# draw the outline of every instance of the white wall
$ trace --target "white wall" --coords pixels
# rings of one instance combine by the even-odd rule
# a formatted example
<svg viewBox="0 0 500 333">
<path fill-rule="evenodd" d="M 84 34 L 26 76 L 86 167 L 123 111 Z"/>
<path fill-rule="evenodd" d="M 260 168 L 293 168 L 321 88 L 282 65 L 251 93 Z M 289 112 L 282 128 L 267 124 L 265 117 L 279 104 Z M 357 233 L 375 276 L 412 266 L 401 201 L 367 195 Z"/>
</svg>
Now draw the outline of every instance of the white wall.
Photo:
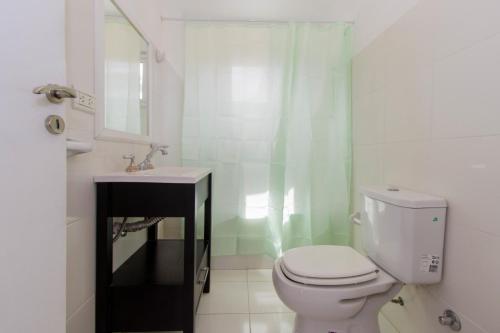
<svg viewBox="0 0 500 333">
<path fill-rule="evenodd" d="M 161 27 L 163 36 L 164 45 L 165 59 L 159 66 L 156 78 L 160 87 L 157 102 L 161 104 L 166 111 L 163 115 L 162 123 L 168 125 L 168 131 L 164 131 L 160 129 L 156 131 L 161 138 L 170 146 L 169 153 L 173 161 L 179 164 L 181 159 L 182 115 L 184 103 L 184 23 L 164 22 Z"/>
<path fill-rule="evenodd" d="M 163 31 L 161 28 L 161 19 L 160 15 L 161 5 L 159 0 L 115 0 L 120 7 L 134 24 L 145 33 L 147 37 L 156 47 L 163 48 L 164 46 L 164 40 Z"/>
<path fill-rule="evenodd" d="M 95 142 L 95 149 L 92 153 L 71 157 L 68 160 L 68 222 L 67 232 L 68 238 L 67 279 L 67 333 L 94 333 L 95 225 L 95 197 L 92 177 L 96 174 L 124 170 L 127 163 L 122 160 L 122 155 L 131 152 L 135 153 L 139 161 L 148 152 L 148 146 L 128 143 L 118 143 L 94 140 L 94 116 L 68 107 L 66 117 L 68 125 L 68 137 Z M 83 91 L 94 93 L 94 12 L 93 1 L 85 0 L 67 1 L 67 59 L 68 83 Z M 154 65 L 153 110 L 153 140 L 171 145 L 170 155 L 165 158 L 157 158 L 156 164 L 180 164 L 180 158 L 180 116 L 183 81 L 170 70 L 166 62 Z M 117 0 L 125 12 L 145 33 L 155 46 L 164 49 L 166 44 L 164 33 L 156 0 Z M 131 247 L 138 246 L 136 241 L 128 244 L 119 244 L 122 258 L 125 251 L 130 251 Z"/>
<path fill-rule="evenodd" d="M 371 0 L 360 0 L 359 8 L 354 20 L 355 20 L 353 39 L 353 53 L 356 54 L 371 43 L 375 38 L 398 20 L 402 15 L 413 7 L 414 7 L 418 0 L 379 0 L 375 1 Z"/>
<path fill-rule="evenodd" d="M 462 332 L 500 332 L 500 237 L 500 220 L 497 214 L 500 183 L 500 19 L 500 2 L 493 0 L 461 1 L 448 0 L 422 0 L 414 7 L 358 54 L 353 61 L 354 172 L 355 187 L 363 184 L 392 184 L 445 197 L 449 202 L 443 282 L 433 286 L 406 286 L 401 293 L 406 303 L 405 308 L 390 303 L 382 310 L 397 331 L 407 333 L 436 332 L 451 332 L 438 324 L 437 319 L 444 309 L 451 308 L 461 315 L 463 326 Z M 354 242 L 359 249 L 359 238 L 356 231 Z M 359 198 L 356 194 L 355 203 L 359 210 Z"/>
<path fill-rule="evenodd" d="M 354 19 L 360 3 L 366 1 L 374 1 L 372 0 L 261 0 L 244 1 L 223 0 L 162 0 L 162 4 L 165 16 L 170 17 L 193 19 L 216 20 L 221 19 L 236 20 L 265 20 L 269 21 L 278 20 L 325 21 L 349 21 Z"/>
</svg>

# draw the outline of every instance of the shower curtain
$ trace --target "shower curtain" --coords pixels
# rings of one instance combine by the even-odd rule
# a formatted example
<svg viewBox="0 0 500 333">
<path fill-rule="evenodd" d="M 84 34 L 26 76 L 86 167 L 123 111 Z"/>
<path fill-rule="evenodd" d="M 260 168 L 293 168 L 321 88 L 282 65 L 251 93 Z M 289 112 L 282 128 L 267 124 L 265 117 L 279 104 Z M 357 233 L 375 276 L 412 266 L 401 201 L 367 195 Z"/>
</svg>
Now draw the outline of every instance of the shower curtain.
<svg viewBox="0 0 500 333">
<path fill-rule="evenodd" d="M 350 62 L 351 29 L 349 24 L 335 23 L 329 24 L 297 23 L 278 24 L 264 23 L 207 23 L 193 22 L 186 25 L 186 54 L 185 103 L 183 119 L 183 165 L 211 167 L 214 171 L 213 255 L 266 255 L 277 257 L 290 248 L 311 244 L 347 244 L 349 240 L 349 215 L 352 155 L 351 151 Z"/>
</svg>

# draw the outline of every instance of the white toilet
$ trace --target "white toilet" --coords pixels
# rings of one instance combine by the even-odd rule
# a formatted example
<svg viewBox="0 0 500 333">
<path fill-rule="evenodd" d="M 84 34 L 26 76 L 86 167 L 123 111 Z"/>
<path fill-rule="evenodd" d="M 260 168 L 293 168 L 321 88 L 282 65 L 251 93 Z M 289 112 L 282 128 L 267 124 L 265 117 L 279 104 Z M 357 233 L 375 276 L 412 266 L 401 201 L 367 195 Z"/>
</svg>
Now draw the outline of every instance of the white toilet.
<svg viewBox="0 0 500 333">
<path fill-rule="evenodd" d="M 390 188 L 378 187 L 361 189 L 363 197 L 361 216 L 361 225 L 363 245 L 368 257 L 363 256 L 350 247 L 342 246 L 308 246 L 289 250 L 275 262 L 273 270 L 273 282 L 278 295 L 284 304 L 296 312 L 294 333 L 379 333 L 378 314 L 381 307 L 392 299 L 405 283 L 420 284 L 431 284 L 441 281 L 446 210 L 447 203 L 444 199 L 424 194 Z"/>
</svg>

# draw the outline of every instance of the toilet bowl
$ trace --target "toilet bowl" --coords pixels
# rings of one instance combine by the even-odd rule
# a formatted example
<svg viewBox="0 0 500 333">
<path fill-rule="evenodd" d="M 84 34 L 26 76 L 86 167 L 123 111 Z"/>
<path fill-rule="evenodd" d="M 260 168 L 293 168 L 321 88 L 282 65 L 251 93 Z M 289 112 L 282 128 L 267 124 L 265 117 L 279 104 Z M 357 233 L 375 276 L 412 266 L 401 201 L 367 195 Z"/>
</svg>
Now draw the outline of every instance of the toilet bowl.
<svg viewBox="0 0 500 333">
<path fill-rule="evenodd" d="M 276 261 L 273 270 L 273 281 L 276 291 L 282 302 L 296 313 L 294 333 L 379 333 L 378 322 L 378 313 L 381 307 L 396 295 L 402 287 L 401 283 L 350 247 L 340 246 L 310 246 L 290 250 Z"/>
<path fill-rule="evenodd" d="M 363 246 L 368 256 L 365 257 L 350 247 L 329 245 L 300 247 L 286 251 L 281 258 L 276 260 L 273 270 L 273 281 L 275 289 L 282 302 L 296 313 L 294 333 L 379 333 L 378 314 L 382 306 L 391 300 L 399 291 L 404 283 L 423 284 L 439 283 L 442 276 L 442 269 L 446 210 L 447 205 L 444 199 L 425 194 L 390 187 L 380 187 L 362 188 L 361 231 Z"/>
</svg>

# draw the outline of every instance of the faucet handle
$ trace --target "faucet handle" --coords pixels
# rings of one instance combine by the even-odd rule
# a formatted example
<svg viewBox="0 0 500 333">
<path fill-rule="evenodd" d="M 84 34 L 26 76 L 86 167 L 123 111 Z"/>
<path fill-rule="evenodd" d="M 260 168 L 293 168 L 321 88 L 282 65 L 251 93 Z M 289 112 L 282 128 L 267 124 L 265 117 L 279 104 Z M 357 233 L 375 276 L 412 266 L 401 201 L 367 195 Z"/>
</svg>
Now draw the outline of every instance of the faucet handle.
<svg viewBox="0 0 500 333">
<path fill-rule="evenodd" d="M 162 145 L 154 143 L 152 143 L 151 146 L 152 151 L 158 151 L 163 155 L 168 155 L 168 150 L 169 146 L 167 145 Z"/>
<path fill-rule="evenodd" d="M 135 172 L 139 170 L 135 163 L 135 154 L 131 153 L 129 154 L 123 155 L 123 159 L 127 159 L 130 160 L 130 164 L 129 165 L 126 169 L 126 172 Z"/>
<path fill-rule="evenodd" d="M 130 159 L 131 161 L 135 161 L 135 154 L 133 153 L 128 153 L 130 154 L 126 154 L 122 156 L 124 160 L 125 159 Z"/>
</svg>

